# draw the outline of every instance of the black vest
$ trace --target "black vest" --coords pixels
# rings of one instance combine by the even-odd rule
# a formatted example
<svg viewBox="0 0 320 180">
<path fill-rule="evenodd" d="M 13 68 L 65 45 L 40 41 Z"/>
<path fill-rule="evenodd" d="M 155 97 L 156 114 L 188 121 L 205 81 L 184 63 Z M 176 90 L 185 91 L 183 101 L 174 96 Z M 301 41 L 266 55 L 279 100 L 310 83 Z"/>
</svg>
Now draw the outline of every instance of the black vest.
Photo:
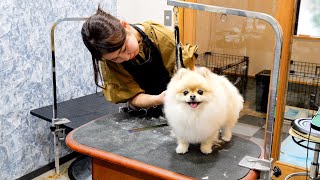
<svg viewBox="0 0 320 180">
<path fill-rule="evenodd" d="M 125 70 L 129 72 L 133 77 L 135 81 L 139 84 L 140 88 L 144 90 L 146 94 L 157 95 L 161 93 L 162 91 L 166 90 L 167 85 L 170 81 L 170 77 L 168 72 L 164 66 L 160 52 L 144 32 L 135 25 L 130 25 L 134 28 L 141 34 L 143 41 L 150 50 L 150 55 L 145 53 L 145 57 L 149 60 L 143 60 L 141 56 L 137 55 L 135 58 L 142 64 L 140 64 L 132 60 L 126 61 L 121 63 Z"/>
</svg>

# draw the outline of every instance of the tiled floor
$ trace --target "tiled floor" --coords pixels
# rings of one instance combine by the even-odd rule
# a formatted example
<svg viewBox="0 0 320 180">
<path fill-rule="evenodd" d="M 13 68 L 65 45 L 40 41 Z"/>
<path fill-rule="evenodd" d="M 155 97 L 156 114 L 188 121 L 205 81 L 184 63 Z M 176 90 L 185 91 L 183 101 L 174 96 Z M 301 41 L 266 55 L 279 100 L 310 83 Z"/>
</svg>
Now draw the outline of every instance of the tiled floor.
<svg viewBox="0 0 320 180">
<path fill-rule="evenodd" d="M 56 174 L 55 169 L 53 169 L 33 179 L 34 180 L 70 180 L 70 179 L 68 175 L 68 169 L 70 165 L 75 159 L 73 159 L 61 165 L 59 171 L 60 169 L 60 174 L 58 175 Z"/>
<path fill-rule="evenodd" d="M 263 147 L 264 141 L 264 135 L 265 121 L 266 113 L 256 111 L 256 106 L 255 102 L 256 96 L 255 79 L 250 78 L 247 86 L 246 95 L 246 100 L 244 105 L 244 109 L 241 112 L 239 121 L 234 129 L 234 134 L 242 137 L 247 138 L 255 142 Z M 54 169 L 52 170 L 34 179 L 34 180 L 53 179 L 61 180 L 65 180 L 69 179 L 67 170 L 69 166 L 73 160 L 61 165 L 60 171 L 62 172 L 60 176 L 55 175 Z M 284 138 L 288 135 L 284 134 Z"/>
<path fill-rule="evenodd" d="M 263 147 L 264 141 L 264 135 L 265 121 L 266 113 L 256 111 L 256 86 L 255 79 L 251 78 L 249 78 L 249 79 L 245 93 L 245 100 L 244 109 L 240 112 L 240 117 L 236 126 L 233 131 L 234 134 L 237 135 L 244 137 L 253 141 Z"/>
</svg>

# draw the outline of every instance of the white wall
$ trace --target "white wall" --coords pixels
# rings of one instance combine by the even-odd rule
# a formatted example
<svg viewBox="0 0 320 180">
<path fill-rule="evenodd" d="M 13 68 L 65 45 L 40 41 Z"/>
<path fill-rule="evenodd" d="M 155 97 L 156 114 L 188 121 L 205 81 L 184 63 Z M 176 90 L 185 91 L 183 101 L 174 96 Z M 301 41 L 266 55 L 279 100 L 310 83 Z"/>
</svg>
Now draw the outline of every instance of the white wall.
<svg viewBox="0 0 320 180">
<path fill-rule="evenodd" d="M 168 6 L 167 4 L 167 0 L 118 0 L 117 3 L 117 10 L 118 18 L 122 20 L 124 20 L 130 23 L 136 23 L 143 22 L 148 20 L 152 20 L 157 22 L 161 24 L 164 24 L 164 10 L 173 10 L 173 6 Z M 172 23 L 173 25 L 173 20 Z"/>
</svg>

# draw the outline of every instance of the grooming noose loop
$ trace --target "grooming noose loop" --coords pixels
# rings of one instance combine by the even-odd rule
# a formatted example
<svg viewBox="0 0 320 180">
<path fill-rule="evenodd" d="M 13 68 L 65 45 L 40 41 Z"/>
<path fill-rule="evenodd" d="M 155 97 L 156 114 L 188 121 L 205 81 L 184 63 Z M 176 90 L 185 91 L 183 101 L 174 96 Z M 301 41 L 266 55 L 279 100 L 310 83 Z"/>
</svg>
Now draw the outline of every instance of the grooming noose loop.
<svg viewBox="0 0 320 180">
<path fill-rule="evenodd" d="M 178 20 L 178 14 L 179 10 L 178 7 L 175 6 L 173 9 L 173 10 L 175 17 L 175 23 L 174 28 L 175 40 L 176 52 L 175 50 L 176 54 L 176 68 L 177 70 L 181 68 L 181 67 L 185 68 L 184 63 L 183 65 L 182 50 L 180 39 L 179 27 Z"/>
</svg>

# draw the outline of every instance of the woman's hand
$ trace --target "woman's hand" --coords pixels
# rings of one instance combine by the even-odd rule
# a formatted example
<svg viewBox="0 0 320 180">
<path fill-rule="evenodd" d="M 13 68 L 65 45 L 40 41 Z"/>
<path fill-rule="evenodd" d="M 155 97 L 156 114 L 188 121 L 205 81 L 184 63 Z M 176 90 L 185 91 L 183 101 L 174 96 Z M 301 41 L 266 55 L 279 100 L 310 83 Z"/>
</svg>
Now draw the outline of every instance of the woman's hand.
<svg viewBox="0 0 320 180">
<path fill-rule="evenodd" d="M 166 92 L 167 91 L 163 91 L 162 93 L 158 95 L 159 101 L 161 104 L 164 104 L 164 100 Z"/>
</svg>

